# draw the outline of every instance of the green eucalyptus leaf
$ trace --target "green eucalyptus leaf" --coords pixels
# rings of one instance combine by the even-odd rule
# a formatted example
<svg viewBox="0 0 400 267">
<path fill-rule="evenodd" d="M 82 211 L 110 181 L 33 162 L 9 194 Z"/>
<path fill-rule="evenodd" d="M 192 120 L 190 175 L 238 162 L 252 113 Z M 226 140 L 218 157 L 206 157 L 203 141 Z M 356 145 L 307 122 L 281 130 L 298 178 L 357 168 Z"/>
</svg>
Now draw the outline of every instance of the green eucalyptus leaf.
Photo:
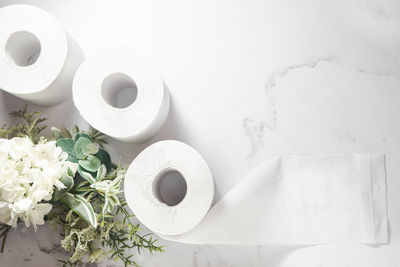
<svg viewBox="0 0 400 267">
<path fill-rule="evenodd" d="M 87 145 L 88 152 L 91 154 L 95 154 L 98 153 L 99 149 L 99 147 L 92 143 L 91 143 Z"/>
<path fill-rule="evenodd" d="M 82 178 L 83 176 L 83 174 L 81 173 L 85 172 L 85 168 L 84 170 L 79 164 L 78 167 L 77 171 Z"/>
<path fill-rule="evenodd" d="M 71 162 L 76 163 L 78 162 L 78 159 L 76 157 L 69 154 L 69 157 L 66 159 Z"/>
<path fill-rule="evenodd" d="M 56 141 L 56 146 L 60 147 L 63 151 L 64 152 L 68 153 L 68 157 L 67 160 L 71 162 L 77 162 L 74 151 L 74 147 L 73 140 L 69 138 L 61 138 Z"/>
<path fill-rule="evenodd" d="M 61 138 L 56 141 L 56 145 L 62 149 L 63 151 L 68 153 L 69 154 L 73 154 L 74 152 L 73 148 L 74 148 L 73 140 L 68 138 Z"/>
<path fill-rule="evenodd" d="M 74 143 L 74 150 L 75 156 L 79 159 L 81 159 L 88 155 L 89 153 L 87 146 L 88 144 L 92 143 L 90 139 L 83 136 L 76 139 L 76 141 Z"/>
<path fill-rule="evenodd" d="M 95 155 L 101 162 L 101 163 L 105 165 L 107 169 L 107 171 L 110 171 L 111 169 L 112 161 L 111 163 L 111 158 L 108 152 L 103 149 L 104 148 L 99 148 L 99 150 Z"/>
<path fill-rule="evenodd" d="M 87 170 L 90 172 L 95 172 L 99 169 L 101 165 L 101 161 L 96 157 L 92 155 L 90 155 L 84 160 L 79 160 L 78 162 L 79 166 L 86 170 Z"/>
<path fill-rule="evenodd" d="M 74 195 L 70 193 L 67 193 L 63 195 L 63 196 L 60 200 L 76 213 L 83 219 L 90 224 L 95 228 L 97 228 L 97 223 L 96 216 L 93 209 L 92 205 L 84 198 L 78 195 Z"/>
<path fill-rule="evenodd" d="M 77 133 L 74 138 L 74 143 L 75 141 L 76 143 L 79 138 L 84 137 L 88 139 L 92 142 L 93 142 L 92 138 L 87 134 L 83 133 Z"/>
<path fill-rule="evenodd" d="M 77 170 L 79 174 L 82 178 L 82 181 L 86 179 L 83 178 L 84 174 L 82 173 L 85 172 L 90 173 L 92 177 L 96 177 L 96 172 L 91 172 L 83 168 L 79 165 L 78 164 L 78 168 Z"/>
</svg>

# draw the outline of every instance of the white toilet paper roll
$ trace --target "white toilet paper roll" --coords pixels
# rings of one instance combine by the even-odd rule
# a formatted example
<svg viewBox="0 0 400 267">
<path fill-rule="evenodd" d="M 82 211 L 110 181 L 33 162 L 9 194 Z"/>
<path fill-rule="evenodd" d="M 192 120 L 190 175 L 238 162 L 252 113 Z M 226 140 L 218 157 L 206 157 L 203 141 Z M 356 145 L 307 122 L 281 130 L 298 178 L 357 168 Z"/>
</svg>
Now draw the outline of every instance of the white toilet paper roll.
<svg viewBox="0 0 400 267">
<path fill-rule="evenodd" d="M 180 143 L 166 141 L 152 145 L 146 149 L 133 161 L 126 175 L 124 191 L 128 204 L 141 222 L 165 240 L 196 244 L 278 245 L 301 245 L 354 243 L 375 244 L 383 244 L 388 242 L 388 222 L 386 204 L 386 178 L 385 157 L 380 154 L 332 155 L 289 156 L 273 158 L 262 163 L 230 191 L 205 214 L 210 204 L 212 190 L 211 177 L 203 160 Z M 169 165 L 180 171 L 188 183 L 188 192 L 182 203 L 172 207 L 160 203 L 152 188 L 155 179 Z"/>
<path fill-rule="evenodd" d="M 82 53 L 77 45 L 66 33 L 56 19 L 45 11 L 36 7 L 28 5 L 10 5 L 0 9 L 0 88 L 16 96 L 36 104 L 47 105 L 51 105 L 59 103 L 71 97 L 72 78 L 77 68 L 83 59 Z"/>
<path fill-rule="evenodd" d="M 171 235 L 175 235 L 184 233 L 194 228 L 206 214 L 211 204 L 214 193 L 214 185 L 211 173 L 206 162 L 196 150 L 186 144 L 176 141 L 169 141 L 158 142 L 146 148 L 132 163 L 127 172 L 128 179 L 125 180 L 125 196 L 128 203 L 138 218 L 148 227 L 153 231 L 160 234 Z M 184 199 L 179 199 L 173 203 L 167 201 L 168 196 L 163 195 L 160 191 L 160 186 L 168 176 L 168 175 L 176 171 L 183 176 L 186 184 L 186 193 L 181 195 Z"/>
<path fill-rule="evenodd" d="M 102 132 L 121 141 L 136 143 L 143 142 L 153 137 L 159 130 L 166 120 L 169 111 L 170 99 L 168 91 L 160 75 L 153 69 L 148 60 L 128 47 L 113 47 L 95 52 L 82 63 L 75 76 L 73 83 L 73 99 L 77 108 L 90 125 Z"/>
</svg>

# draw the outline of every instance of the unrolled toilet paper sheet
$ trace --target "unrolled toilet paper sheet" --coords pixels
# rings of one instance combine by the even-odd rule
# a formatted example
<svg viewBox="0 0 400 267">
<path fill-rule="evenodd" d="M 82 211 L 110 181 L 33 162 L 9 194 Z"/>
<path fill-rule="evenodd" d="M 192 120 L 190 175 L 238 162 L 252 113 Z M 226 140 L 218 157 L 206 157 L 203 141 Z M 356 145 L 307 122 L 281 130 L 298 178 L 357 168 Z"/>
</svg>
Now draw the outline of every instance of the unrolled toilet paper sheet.
<svg viewBox="0 0 400 267">
<path fill-rule="evenodd" d="M 195 228 L 181 235 L 159 235 L 164 239 L 187 243 L 199 244 L 282 245 L 304 245 L 338 243 L 349 243 L 382 244 L 388 242 L 388 223 L 386 205 L 386 172 L 384 155 L 376 154 L 362 154 L 354 155 L 287 156 L 274 158 L 262 163 L 221 199 Z"/>
</svg>

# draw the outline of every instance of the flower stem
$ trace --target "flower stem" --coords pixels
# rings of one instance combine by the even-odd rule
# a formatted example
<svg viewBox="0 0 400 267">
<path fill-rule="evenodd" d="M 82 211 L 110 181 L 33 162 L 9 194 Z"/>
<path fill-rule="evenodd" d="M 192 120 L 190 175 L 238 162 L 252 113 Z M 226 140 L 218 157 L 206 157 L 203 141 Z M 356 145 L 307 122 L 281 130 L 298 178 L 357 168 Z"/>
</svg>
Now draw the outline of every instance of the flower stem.
<svg viewBox="0 0 400 267">
<path fill-rule="evenodd" d="M 3 237 L 1 248 L 0 253 L 3 253 L 4 252 L 5 244 L 8 232 L 9 232 L 10 228 L 11 227 L 7 226 L 2 229 L 4 229 L 0 236 L 1 237 Z"/>
</svg>

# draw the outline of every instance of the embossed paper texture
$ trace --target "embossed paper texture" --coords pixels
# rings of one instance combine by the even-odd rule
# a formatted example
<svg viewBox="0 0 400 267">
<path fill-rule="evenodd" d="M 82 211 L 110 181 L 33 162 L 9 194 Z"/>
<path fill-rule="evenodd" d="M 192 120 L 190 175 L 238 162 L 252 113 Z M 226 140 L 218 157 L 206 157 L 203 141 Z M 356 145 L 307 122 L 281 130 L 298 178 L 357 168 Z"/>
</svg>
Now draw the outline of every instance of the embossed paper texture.
<svg viewBox="0 0 400 267">
<path fill-rule="evenodd" d="M 201 244 L 273 244 L 304 245 L 338 243 L 349 243 L 382 244 L 388 242 L 388 223 L 386 205 L 386 182 L 385 159 L 384 155 L 378 154 L 361 154 L 355 155 L 287 156 L 274 158 L 266 161 L 256 168 L 217 203 L 195 229 L 185 234 L 178 236 L 161 236 L 164 238 L 181 242 Z"/>
</svg>

